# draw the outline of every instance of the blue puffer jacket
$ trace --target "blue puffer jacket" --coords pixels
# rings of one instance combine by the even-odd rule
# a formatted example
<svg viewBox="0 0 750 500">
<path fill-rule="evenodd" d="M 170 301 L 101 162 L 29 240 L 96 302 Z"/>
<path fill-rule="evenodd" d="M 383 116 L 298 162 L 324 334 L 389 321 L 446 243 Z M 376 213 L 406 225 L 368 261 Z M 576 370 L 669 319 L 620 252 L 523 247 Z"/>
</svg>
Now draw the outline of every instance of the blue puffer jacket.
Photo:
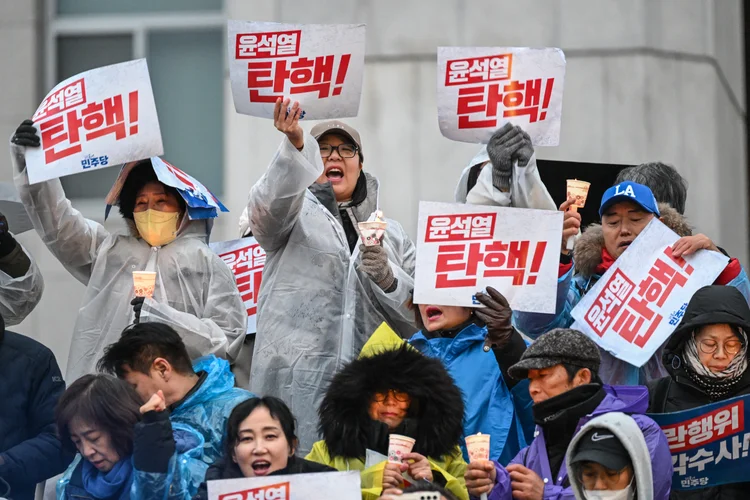
<svg viewBox="0 0 750 500">
<path fill-rule="evenodd" d="M 206 376 L 200 386 L 182 401 L 175 404 L 171 410 L 171 422 L 184 424 L 195 429 L 203 436 L 204 440 L 202 460 L 210 466 L 223 457 L 223 442 L 226 432 L 226 422 L 232 410 L 240 403 L 255 396 L 251 392 L 234 387 L 235 380 L 227 361 L 212 355 L 199 358 L 194 361 L 193 368 L 196 373 L 205 372 Z"/>
<path fill-rule="evenodd" d="M 0 476 L 11 488 L 10 497 L 16 500 L 33 500 L 36 484 L 62 472 L 73 458 L 73 454 L 65 452 L 56 436 L 54 410 L 59 398 L 65 390 L 65 384 L 53 354 L 47 347 L 28 337 L 4 330 L 4 324 L 0 318 Z M 0 488 L 0 496 L 5 491 L 3 484 Z"/>
<path fill-rule="evenodd" d="M 409 340 L 410 344 L 427 356 L 440 359 L 462 392 L 465 406 L 464 429 L 464 437 L 479 433 L 490 434 L 490 458 L 498 460 L 502 464 L 508 463 L 532 438 L 535 426 L 531 409 L 533 403 L 529 395 L 528 380 L 521 381 L 511 389 L 508 388 L 494 354 L 483 350 L 484 340 L 487 334 L 487 328 L 471 324 L 452 338 L 436 338 L 428 339 L 421 330 Z M 463 439 L 461 445 L 465 460 L 469 461 Z"/>
</svg>

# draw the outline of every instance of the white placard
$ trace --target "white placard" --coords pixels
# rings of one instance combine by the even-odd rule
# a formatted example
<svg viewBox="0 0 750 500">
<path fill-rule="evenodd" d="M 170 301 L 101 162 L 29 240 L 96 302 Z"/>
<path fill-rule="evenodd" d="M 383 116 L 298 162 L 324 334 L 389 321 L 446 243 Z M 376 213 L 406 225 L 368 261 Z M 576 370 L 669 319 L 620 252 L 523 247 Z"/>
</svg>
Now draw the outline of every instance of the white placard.
<svg viewBox="0 0 750 500">
<path fill-rule="evenodd" d="M 60 83 L 48 94 L 32 118 L 38 130 L 41 140 L 41 148 L 26 148 L 26 159 L 30 184 L 77 173 L 91 171 L 164 154 L 159 124 L 146 59 L 132 61 L 99 68 L 79 74 Z"/>
<path fill-rule="evenodd" d="M 273 118 L 273 108 L 278 97 L 286 97 L 299 102 L 304 113 L 302 118 L 310 120 L 352 117 L 357 116 L 361 97 L 365 50 L 365 24 L 344 25 L 288 24 L 229 20 L 228 25 L 228 42 L 231 88 L 235 108 L 238 113 L 265 118 Z"/>
<path fill-rule="evenodd" d="M 360 475 L 359 471 L 350 471 L 346 472 L 331 472 L 284 475 L 210 481 L 207 484 L 209 500 L 360 500 L 362 495 Z"/>
<path fill-rule="evenodd" d="M 535 146 L 557 146 L 559 142 L 566 63 L 563 51 L 558 48 L 458 47 L 438 47 L 437 93 L 439 126 L 443 135 L 452 140 L 475 143 L 487 143 L 495 130 L 507 122 L 521 126 L 530 136 Z"/>
<path fill-rule="evenodd" d="M 494 287 L 505 296 L 514 310 L 544 313 L 555 313 L 559 258 L 562 235 L 563 213 L 558 211 L 483 206 L 421 201 L 419 208 L 417 255 L 414 300 L 415 304 L 452 305 L 470 307 L 479 305 L 473 295 L 489 286 Z"/>
<path fill-rule="evenodd" d="M 649 224 L 601 278 L 584 296 L 571 313 L 578 327 L 601 347 L 620 359 L 638 367 L 644 365 L 674 330 L 681 319 L 692 295 L 701 287 L 712 284 L 727 265 L 728 258 L 717 252 L 701 250 L 684 258 L 673 258 L 671 248 L 680 237 L 657 219 L 653 219 Z"/>
<path fill-rule="evenodd" d="M 266 254 L 254 237 L 246 237 L 240 239 L 222 242 L 210 243 L 210 247 L 229 267 L 233 273 L 248 316 L 247 327 L 247 334 L 256 334 L 256 326 L 258 295 L 262 279 L 262 275 L 266 259 Z"/>
</svg>

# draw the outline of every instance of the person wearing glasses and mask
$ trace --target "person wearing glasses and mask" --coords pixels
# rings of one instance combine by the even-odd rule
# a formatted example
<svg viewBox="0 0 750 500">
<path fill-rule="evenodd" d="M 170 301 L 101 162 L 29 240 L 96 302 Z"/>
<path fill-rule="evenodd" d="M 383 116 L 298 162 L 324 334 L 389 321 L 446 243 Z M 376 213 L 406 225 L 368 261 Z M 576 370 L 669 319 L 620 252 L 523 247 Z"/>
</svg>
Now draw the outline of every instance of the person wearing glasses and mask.
<svg viewBox="0 0 750 500">
<path fill-rule="evenodd" d="M 375 177 L 363 170 L 363 148 L 359 133 L 352 127 L 339 121 L 320 122 L 307 133 L 299 124 L 301 110 L 299 103 L 278 99 L 274 111 L 274 125 L 285 136 L 268 169 L 250 190 L 248 203 L 249 229 L 267 254 L 258 307 L 257 331 L 250 377 L 250 389 L 257 394 L 272 395 L 285 401 L 296 415 L 313 415 L 323 397 L 326 383 L 343 364 L 355 358 L 371 334 L 381 323 L 386 322 L 403 338 L 417 331 L 409 305 L 415 265 L 415 247 L 400 224 L 390 218 L 380 244 L 366 247 L 362 243 L 357 223 L 375 219 L 377 215 L 379 183 Z M 304 418 L 299 429 L 300 451 L 307 452 L 317 436 L 314 421 Z"/>
<path fill-rule="evenodd" d="M 663 362 L 670 375 L 649 383 L 650 402 L 649 413 L 669 413 L 690 409 L 743 395 L 750 394 L 750 375 L 748 371 L 748 332 L 750 328 L 750 307 L 741 292 L 734 287 L 713 285 L 704 287 L 697 291 L 689 302 L 682 320 L 667 342 L 664 349 Z M 747 498 L 750 481 L 707 488 L 672 492 L 672 499 L 717 498 L 726 499 Z"/>
</svg>

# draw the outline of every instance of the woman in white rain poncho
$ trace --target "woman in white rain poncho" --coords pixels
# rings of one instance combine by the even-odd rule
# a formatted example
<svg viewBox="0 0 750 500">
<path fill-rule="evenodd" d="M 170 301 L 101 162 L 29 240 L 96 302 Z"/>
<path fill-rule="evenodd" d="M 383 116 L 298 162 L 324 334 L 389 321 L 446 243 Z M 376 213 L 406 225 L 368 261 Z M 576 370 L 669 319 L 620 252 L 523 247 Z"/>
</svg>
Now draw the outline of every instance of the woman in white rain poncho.
<svg viewBox="0 0 750 500">
<path fill-rule="evenodd" d="M 313 416 L 332 376 L 345 363 L 355 358 L 371 334 L 384 320 L 403 337 L 415 333 L 414 316 L 407 305 L 413 285 L 415 248 L 400 224 L 390 219 L 380 247 L 360 247 L 357 223 L 373 217 L 378 207 L 378 180 L 362 171 L 362 145 L 357 131 L 342 122 L 330 121 L 317 124 L 308 135 L 298 124 L 299 108 L 296 103 L 286 117 L 288 101 L 276 103 L 275 126 L 286 135 L 268 169 L 249 192 L 250 230 L 267 253 L 258 309 L 258 324 L 251 373 L 251 390 L 257 394 L 272 395 L 284 400 L 296 415 Z M 317 439 L 316 418 L 300 419 L 300 450 L 305 454 Z"/>
<path fill-rule="evenodd" d="M 26 121 L 12 138 L 11 151 L 17 189 L 36 230 L 47 247 L 72 275 L 86 286 L 73 334 L 67 365 L 66 380 L 72 382 L 84 374 L 93 372 L 105 346 L 118 340 L 124 328 L 135 321 L 138 313 L 140 322 L 161 322 L 169 324 L 180 334 L 192 358 L 211 353 L 234 361 L 241 347 L 246 328 L 246 313 L 232 274 L 224 262 L 210 250 L 207 244 L 212 224 L 210 219 L 190 220 L 183 193 L 161 182 L 152 165 L 166 166 L 158 157 L 126 165 L 115 188 L 108 199 L 117 193 L 121 212 L 129 227 L 129 232 L 110 233 L 99 223 L 85 218 L 71 206 L 58 179 L 30 185 L 26 170 L 25 147 L 38 147 L 39 139 L 33 123 Z M 134 298 L 133 271 L 155 271 L 157 275 L 154 296 L 131 305 Z"/>
</svg>

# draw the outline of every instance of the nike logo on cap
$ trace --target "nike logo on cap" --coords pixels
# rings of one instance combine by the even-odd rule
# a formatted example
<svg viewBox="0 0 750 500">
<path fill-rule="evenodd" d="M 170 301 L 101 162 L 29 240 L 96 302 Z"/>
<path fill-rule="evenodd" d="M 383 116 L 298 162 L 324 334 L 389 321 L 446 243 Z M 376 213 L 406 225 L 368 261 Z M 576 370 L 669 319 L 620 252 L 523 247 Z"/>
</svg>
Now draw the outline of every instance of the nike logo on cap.
<svg viewBox="0 0 750 500">
<path fill-rule="evenodd" d="M 600 435 L 596 432 L 592 435 L 591 440 L 594 441 L 599 441 L 612 438 L 616 437 L 613 435 Z"/>
</svg>

